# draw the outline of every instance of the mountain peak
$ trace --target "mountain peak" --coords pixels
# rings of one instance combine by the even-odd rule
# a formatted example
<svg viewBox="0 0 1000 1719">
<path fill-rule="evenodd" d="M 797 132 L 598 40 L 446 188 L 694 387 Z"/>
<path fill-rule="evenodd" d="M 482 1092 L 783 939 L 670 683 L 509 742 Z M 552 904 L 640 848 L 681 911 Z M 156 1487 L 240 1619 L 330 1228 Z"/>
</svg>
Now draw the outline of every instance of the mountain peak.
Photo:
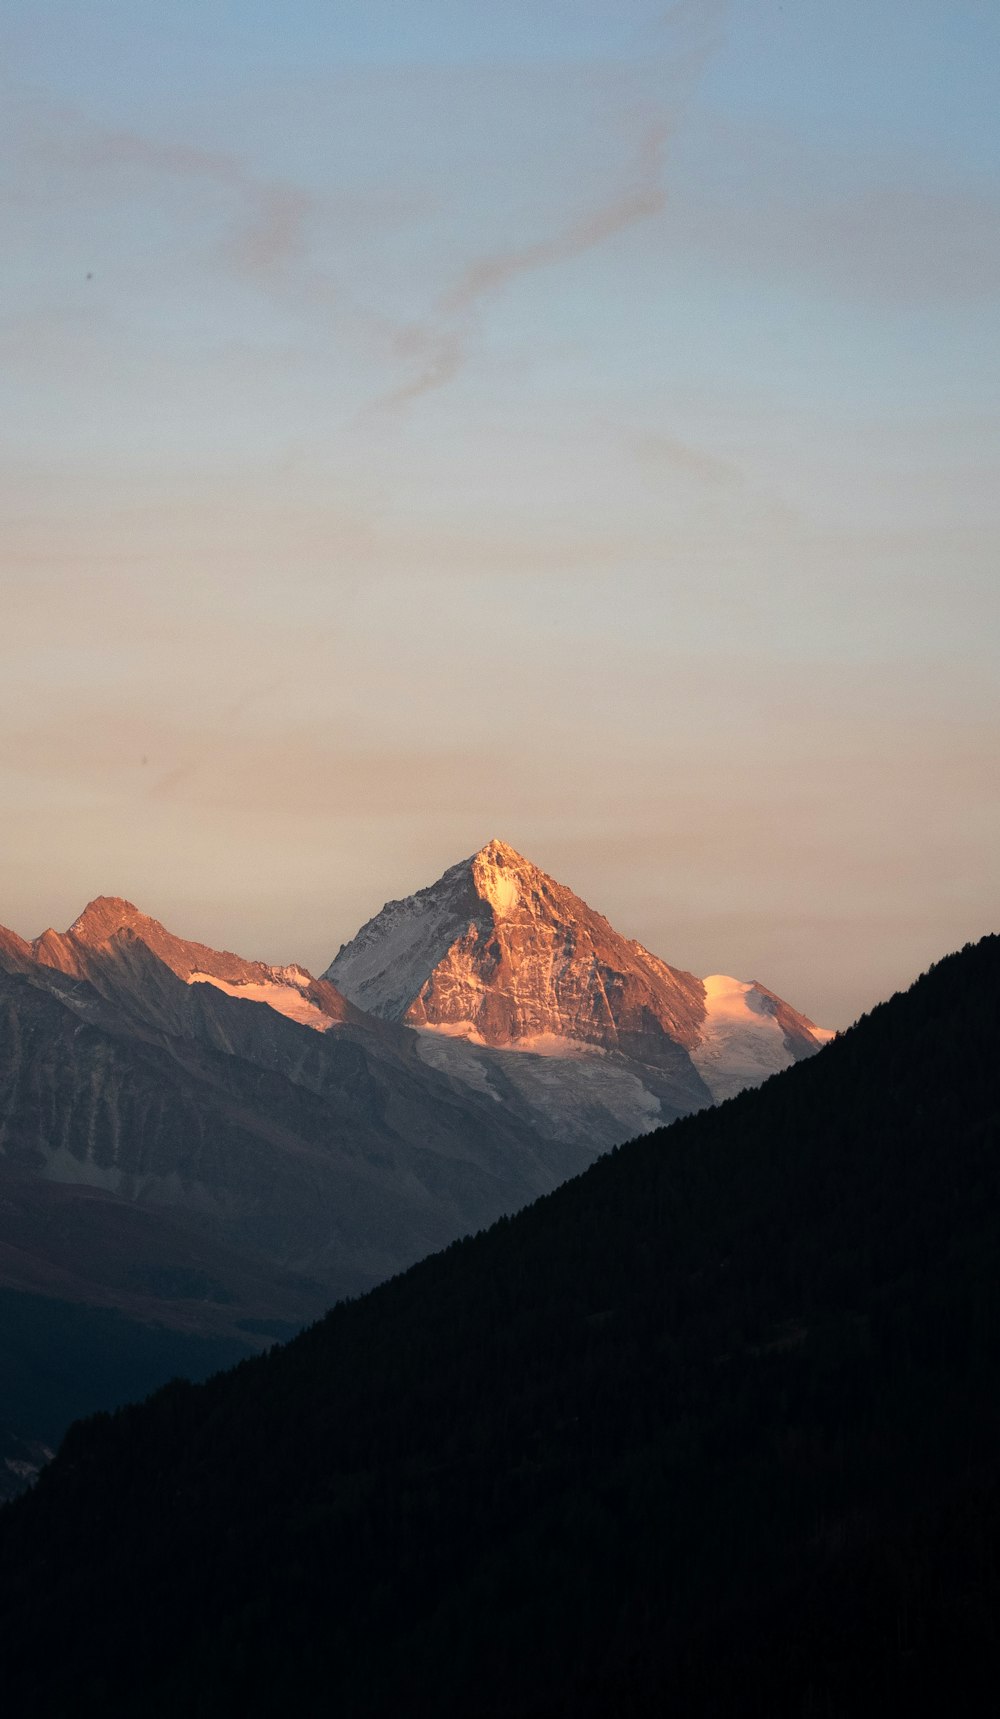
<svg viewBox="0 0 1000 1719">
<path fill-rule="evenodd" d="M 148 941 L 168 935 L 157 922 L 148 918 L 132 903 L 120 897 L 99 896 L 92 900 L 64 934 L 50 928 L 34 939 L 31 947 L 33 959 L 40 964 L 79 978 L 88 977 L 88 963 L 93 955 L 111 943 L 116 934 L 124 930 L 137 931 Z"/>
<path fill-rule="evenodd" d="M 113 896 L 98 896 L 89 902 L 83 911 L 69 928 L 68 934 L 87 943 L 103 942 L 120 930 L 141 924 L 146 925 L 155 924 L 132 903 L 126 899 Z"/>
<path fill-rule="evenodd" d="M 472 856 L 473 861 L 481 860 L 528 870 L 537 870 L 533 863 L 525 858 L 520 852 L 499 838 L 493 837 Z"/>
<path fill-rule="evenodd" d="M 284 1712 L 293 1686 L 299 1712 L 403 1713 L 412 1685 L 416 1571 L 420 1571 L 421 1677 L 440 1719 L 484 1712 L 484 1678 L 495 1678 L 494 1713 L 658 1713 L 723 1714 L 986 1712 L 982 1692 L 996 1677 L 997 1369 L 991 1327 L 1000 1208 L 991 1142 L 997 1107 L 995 1024 L 1000 938 L 941 963 L 911 992 L 871 1012 L 830 1055 L 760 1094 L 618 1154 L 532 1209 L 444 1253 L 211 1385 L 162 1390 L 141 1406 L 75 1426 L 39 1487 L 0 1517 L 0 1655 L 23 1714 L 79 1713 L 81 1690 L 108 1689 L 104 1711 Z M 531 1648 L 510 1665 L 498 1649 L 497 1595 L 510 1606 L 508 1631 Z M 267 1652 L 255 1652 L 259 1616 L 268 1617 Z M 350 1627 L 330 1630 L 331 1594 Z"/>
<path fill-rule="evenodd" d="M 596 1053 L 640 1054 L 645 1062 L 676 1061 L 679 1048 L 694 1044 L 705 1012 L 703 987 L 694 976 L 673 970 L 619 934 L 586 903 L 499 838 L 493 838 L 468 859 L 450 868 L 433 884 L 402 901 L 388 903 L 337 956 L 326 974 L 352 1000 L 377 1013 L 420 1027 L 498 1047 L 534 1050 L 588 1045 Z"/>
<path fill-rule="evenodd" d="M 139 1002 L 147 989 L 148 967 L 137 979 L 132 972 L 151 956 L 186 984 L 207 983 L 235 997 L 264 1004 L 296 1021 L 322 1031 L 353 1016 L 351 1005 L 328 983 L 321 983 L 298 964 L 277 967 L 179 937 L 124 898 L 103 895 L 92 900 L 64 934 L 48 930 L 31 945 L 31 953 L 38 964 L 91 982 L 120 996 L 124 988 Z"/>
<path fill-rule="evenodd" d="M 30 945 L 16 933 L 5 927 L 0 926 L 0 969 L 12 972 L 22 972 L 30 970 L 32 963 L 32 953 Z"/>
<path fill-rule="evenodd" d="M 827 1036 L 761 985 L 718 976 L 707 982 L 672 967 L 620 932 L 583 900 L 496 836 L 469 858 L 451 867 L 434 883 L 403 900 L 390 902 L 339 952 L 325 975 L 352 1001 L 374 1013 L 424 1030 L 497 1048 L 560 1056 L 586 1054 L 615 1058 L 690 1079 L 701 1096 L 723 1097 L 814 1051 Z"/>
<path fill-rule="evenodd" d="M 521 891 L 518 887 L 518 877 L 525 880 L 538 873 L 538 869 L 510 846 L 494 838 L 471 858 L 471 871 L 477 893 L 501 918 L 517 908 L 521 898 Z"/>
</svg>

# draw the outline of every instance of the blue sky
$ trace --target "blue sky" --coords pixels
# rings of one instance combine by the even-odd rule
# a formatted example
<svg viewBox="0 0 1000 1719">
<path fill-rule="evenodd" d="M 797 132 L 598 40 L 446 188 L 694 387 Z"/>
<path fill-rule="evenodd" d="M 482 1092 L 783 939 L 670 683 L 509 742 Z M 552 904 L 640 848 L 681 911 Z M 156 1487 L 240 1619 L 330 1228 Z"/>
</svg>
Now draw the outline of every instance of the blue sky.
<svg viewBox="0 0 1000 1719">
<path fill-rule="evenodd" d="M 90 894 L 124 893 L 186 934 L 318 968 L 384 899 L 417 886 L 494 834 L 511 841 L 676 965 L 762 978 L 823 1021 L 838 1024 L 995 919 L 1000 225 L 1000 11 L 976 0 L 633 3 L 120 4 L 9 2 L 2 26 L 0 332 L 0 804 L 6 832 L 0 920 L 26 933 L 70 921 Z"/>
</svg>

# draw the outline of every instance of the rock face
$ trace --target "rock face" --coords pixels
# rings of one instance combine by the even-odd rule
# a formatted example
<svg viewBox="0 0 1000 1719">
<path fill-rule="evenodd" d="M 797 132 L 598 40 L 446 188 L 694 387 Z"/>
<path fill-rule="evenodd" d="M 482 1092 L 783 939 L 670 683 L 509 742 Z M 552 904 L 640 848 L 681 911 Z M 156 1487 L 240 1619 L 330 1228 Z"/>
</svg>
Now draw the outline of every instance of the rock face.
<svg viewBox="0 0 1000 1719">
<path fill-rule="evenodd" d="M 190 1344 L 255 1345 L 292 1332 L 343 1294 L 352 1294 L 551 1190 L 613 1144 L 703 1106 L 816 1048 L 816 1029 L 762 987 L 676 971 L 618 933 L 576 896 L 497 841 L 406 902 L 389 904 L 318 980 L 299 966 L 270 966 L 178 937 L 126 900 L 98 897 L 65 932 L 47 931 L 31 943 L 0 927 L 0 1292 L 20 1297 L 12 1322 L 23 1326 L 32 1296 L 52 1304 L 21 1345 L 23 1413 L 8 1399 L 0 1435 L 0 1494 L 30 1478 L 33 1443 L 51 1437 L 31 1408 L 59 1356 L 74 1358 L 71 1380 L 92 1374 L 73 1309 L 121 1313 L 134 1323 L 130 1394 L 157 1383 L 156 1366 L 168 1366 L 162 1328 Z M 73 1414 L 115 1402 L 68 1394 Z M 5 1455 L 4 1432 L 28 1441 Z"/>
<path fill-rule="evenodd" d="M 61 1196 L 60 1223 L 35 1225 L 32 1260 L 23 1259 L 0 1221 L 0 1281 L 15 1287 L 64 1291 L 67 1270 L 88 1298 L 172 1321 L 221 1329 L 239 1317 L 305 1317 L 552 1188 L 591 1160 L 591 1148 L 538 1137 L 525 1105 L 500 1103 L 421 1058 L 417 1034 L 368 1016 L 300 968 L 272 968 L 179 939 L 127 902 L 101 897 L 64 933 L 47 932 L 31 946 L 11 934 L 0 940 L 0 1182 L 15 1183 L 0 1211 L 24 1211 L 28 1182 L 80 1191 L 74 1202 Z M 139 1255 L 152 1259 L 165 1292 L 150 1309 Z M 168 1291 L 183 1279 L 195 1285 L 190 1295 Z"/>
<path fill-rule="evenodd" d="M 0 1285 L 112 1300 L 130 1312 L 217 1332 L 249 1318 L 291 1320 L 370 1283 L 556 1186 L 614 1143 L 696 1110 L 813 1052 L 825 1035 L 761 985 L 717 976 L 705 981 L 660 961 L 507 845 L 495 841 L 414 896 L 383 908 L 318 980 L 298 966 L 274 967 L 183 939 L 119 897 L 98 897 L 63 934 L 49 929 L 32 943 L 0 930 L 0 1179 L 9 1189 L 0 1211 Z M 31 1257 L 17 1246 L 29 1207 L 35 1215 Z M 155 1263 L 156 1293 L 146 1285 L 140 1255 Z"/>
<path fill-rule="evenodd" d="M 628 1054 L 641 1051 L 643 1059 L 654 1063 L 665 1045 L 694 1045 L 705 1011 L 703 986 L 693 975 L 675 970 L 616 932 L 607 920 L 504 843 L 495 840 L 405 902 L 389 903 L 334 960 L 325 976 L 371 1012 L 420 1027 L 431 1027 L 499 1048 L 537 1049 L 538 1041 L 564 1040 Z"/>
<path fill-rule="evenodd" d="M 651 1098 L 644 1124 L 647 1128 L 739 1090 L 815 1051 L 829 1036 L 760 984 L 716 976 L 706 981 L 668 965 L 637 942 L 625 938 L 582 900 L 504 843 L 494 840 L 428 888 L 382 909 L 335 958 L 325 974 L 347 997 L 377 1015 L 476 1046 L 563 1059 L 608 1058 L 607 1085 L 624 1068 L 638 1071 Z"/>
<path fill-rule="evenodd" d="M 194 1390 L 175 1389 L 119 1417 L 77 1428 L 43 1484 L 17 1512 L 0 1512 L 0 1651 L 6 1712 L 34 1719 L 164 1719 L 187 1712 L 227 1719 L 335 1713 L 339 1719 L 623 1719 L 805 1719 L 805 1715 L 987 1715 L 997 1670 L 1000 1413 L 1000 1178 L 997 1174 L 999 937 L 949 958 L 812 1062 L 766 1087 L 607 1159 L 542 1205 L 334 1314 L 287 1348 Z"/>
<path fill-rule="evenodd" d="M 273 1010 L 322 1032 L 332 1025 L 364 1017 L 325 981 L 318 981 L 298 965 L 275 967 L 179 938 L 128 902 L 116 897 L 100 897 L 91 902 L 65 934 L 48 929 L 29 946 L 8 932 L 10 958 L 23 961 L 25 954 L 39 964 L 69 976 L 91 981 L 103 995 L 110 991 L 120 1003 L 131 997 L 144 1017 L 150 1016 L 153 967 L 149 957 L 189 985 L 205 983 L 242 1000 L 267 1003 Z M 0 944 L 0 960 L 4 960 L 6 946 Z M 135 968 L 130 985 L 129 966 Z"/>
</svg>

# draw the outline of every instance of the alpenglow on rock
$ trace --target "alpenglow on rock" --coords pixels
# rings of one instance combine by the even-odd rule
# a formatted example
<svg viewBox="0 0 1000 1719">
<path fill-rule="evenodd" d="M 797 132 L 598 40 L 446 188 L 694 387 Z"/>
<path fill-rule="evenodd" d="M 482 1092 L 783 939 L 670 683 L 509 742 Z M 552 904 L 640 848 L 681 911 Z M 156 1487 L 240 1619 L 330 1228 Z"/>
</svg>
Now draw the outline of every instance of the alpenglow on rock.
<svg viewBox="0 0 1000 1719">
<path fill-rule="evenodd" d="M 635 1132 L 754 1084 L 815 1051 L 831 1036 L 759 983 L 717 975 L 704 979 L 670 966 L 635 941 L 624 937 L 576 895 L 500 840 L 495 840 L 447 871 L 436 883 L 401 901 L 390 902 L 340 951 L 324 975 L 349 999 L 369 1011 L 435 1035 L 494 1050 L 526 1052 L 552 1059 L 605 1059 L 607 1084 L 628 1070 L 640 1078 L 649 1102 Z M 426 1047 L 427 1060 L 446 1061 L 445 1053 Z M 463 1063 L 447 1057 L 452 1072 L 459 1073 Z"/>
<path fill-rule="evenodd" d="M 554 1187 L 590 1162 L 592 1149 L 537 1137 L 526 1109 L 456 1081 L 421 1055 L 419 1034 L 368 1015 L 298 965 L 272 966 L 180 937 L 127 901 L 111 896 L 94 899 L 66 932 L 47 931 L 31 943 L 0 927 L 0 1289 L 59 1294 L 212 1335 L 239 1336 L 248 1320 L 296 1324 Z"/>
</svg>

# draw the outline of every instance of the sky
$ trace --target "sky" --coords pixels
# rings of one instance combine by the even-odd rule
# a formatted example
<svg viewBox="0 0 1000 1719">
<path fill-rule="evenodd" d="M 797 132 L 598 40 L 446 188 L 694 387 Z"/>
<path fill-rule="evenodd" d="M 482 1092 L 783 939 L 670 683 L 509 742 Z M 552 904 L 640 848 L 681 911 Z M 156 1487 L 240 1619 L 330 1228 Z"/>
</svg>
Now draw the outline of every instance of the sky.
<svg viewBox="0 0 1000 1719">
<path fill-rule="evenodd" d="M 993 0 L 544 0 L 6 0 L 0 47 L 0 921 L 27 935 L 68 924 L 94 894 L 123 894 L 183 936 L 320 971 L 366 918 L 498 835 L 675 966 L 760 979 L 824 1025 L 842 1026 L 954 947 L 997 928 L 1000 490 L 1000 10 Z"/>
</svg>

